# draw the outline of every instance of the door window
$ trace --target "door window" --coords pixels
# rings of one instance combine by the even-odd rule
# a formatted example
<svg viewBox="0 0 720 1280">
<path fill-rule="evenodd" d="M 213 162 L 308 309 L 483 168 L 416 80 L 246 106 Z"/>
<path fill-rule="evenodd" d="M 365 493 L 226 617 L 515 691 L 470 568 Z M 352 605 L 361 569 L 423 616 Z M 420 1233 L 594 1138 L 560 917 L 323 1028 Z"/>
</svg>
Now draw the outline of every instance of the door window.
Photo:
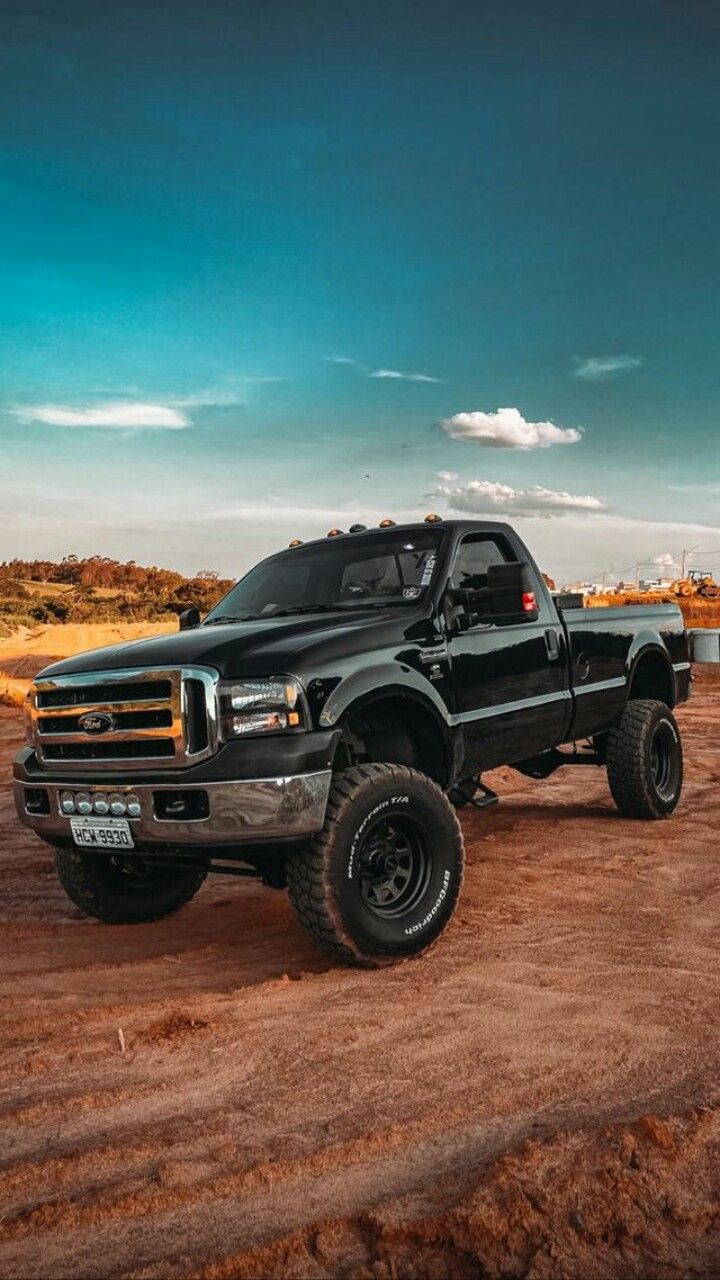
<svg viewBox="0 0 720 1280">
<path fill-rule="evenodd" d="M 500 542 L 492 538 L 483 537 L 464 540 L 457 554 L 451 578 L 451 586 L 457 589 L 478 589 L 487 585 L 487 571 L 491 565 L 507 562 L 514 558 Z"/>
</svg>

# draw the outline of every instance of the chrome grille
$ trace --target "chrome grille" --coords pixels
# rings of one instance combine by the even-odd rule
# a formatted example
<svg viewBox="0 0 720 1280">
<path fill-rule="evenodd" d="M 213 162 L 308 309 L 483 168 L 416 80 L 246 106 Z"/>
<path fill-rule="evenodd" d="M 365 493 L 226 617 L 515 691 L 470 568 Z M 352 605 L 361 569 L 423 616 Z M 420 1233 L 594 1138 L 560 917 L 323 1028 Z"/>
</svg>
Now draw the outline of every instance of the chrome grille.
<svg viewBox="0 0 720 1280">
<path fill-rule="evenodd" d="M 34 744 L 38 759 L 62 770 L 82 765 L 83 769 L 102 768 L 115 761 L 124 768 L 166 768 L 194 764 L 212 754 L 217 748 L 215 689 L 219 674 L 206 668 L 180 668 L 169 670 L 117 670 L 106 673 L 91 672 L 37 680 L 31 689 L 30 706 Z M 93 732 L 82 726 L 84 717 L 95 714 L 102 724 Z"/>
</svg>

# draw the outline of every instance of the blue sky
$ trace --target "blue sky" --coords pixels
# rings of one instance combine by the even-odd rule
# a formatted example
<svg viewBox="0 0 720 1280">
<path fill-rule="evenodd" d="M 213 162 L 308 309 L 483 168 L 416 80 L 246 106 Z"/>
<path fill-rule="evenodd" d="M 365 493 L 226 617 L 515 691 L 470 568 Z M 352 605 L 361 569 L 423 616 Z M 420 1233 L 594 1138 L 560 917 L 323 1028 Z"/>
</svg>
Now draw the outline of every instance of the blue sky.
<svg viewBox="0 0 720 1280">
<path fill-rule="evenodd" d="M 233 574 L 292 536 L 316 536 L 332 524 L 436 509 L 513 519 L 549 569 L 564 579 L 696 547 L 720 569 L 720 454 L 718 402 L 718 230 L 719 12 L 715 4 L 640 3 L 366 4 L 353 11 L 334 4 L 26 3 L 6 6 L 1 69 L 0 332 L 0 556 L 99 552 L 193 570 L 212 566 Z"/>
</svg>

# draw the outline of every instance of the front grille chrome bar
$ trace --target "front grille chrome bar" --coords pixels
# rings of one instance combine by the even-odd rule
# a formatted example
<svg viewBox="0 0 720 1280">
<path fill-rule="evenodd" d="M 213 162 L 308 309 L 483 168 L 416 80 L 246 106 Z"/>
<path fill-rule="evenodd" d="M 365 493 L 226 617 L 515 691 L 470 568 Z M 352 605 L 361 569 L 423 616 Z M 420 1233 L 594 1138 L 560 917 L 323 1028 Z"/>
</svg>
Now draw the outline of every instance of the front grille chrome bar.
<svg viewBox="0 0 720 1280">
<path fill-rule="evenodd" d="M 209 668 L 185 667 L 177 668 L 134 668 L 100 672 L 88 672 L 35 680 L 30 693 L 30 711 L 33 740 L 38 760 L 56 770 L 104 769 L 116 762 L 123 769 L 188 767 L 214 754 L 218 746 L 216 703 L 217 672 Z M 100 721 L 100 727 L 81 728 L 79 723 L 85 715 Z"/>
</svg>

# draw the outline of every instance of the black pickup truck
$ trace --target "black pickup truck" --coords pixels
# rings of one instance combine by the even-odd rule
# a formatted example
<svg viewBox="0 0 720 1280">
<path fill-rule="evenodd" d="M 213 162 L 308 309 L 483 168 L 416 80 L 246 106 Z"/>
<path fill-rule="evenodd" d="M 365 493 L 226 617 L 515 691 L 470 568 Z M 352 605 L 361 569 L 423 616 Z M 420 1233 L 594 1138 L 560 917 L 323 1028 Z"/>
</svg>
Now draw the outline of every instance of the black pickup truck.
<svg viewBox="0 0 720 1280">
<path fill-rule="evenodd" d="M 507 763 L 537 779 L 564 765 L 605 766 L 615 805 L 628 818 L 668 817 L 678 803 L 682 782 L 682 747 L 672 708 L 690 695 L 691 677 L 688 639 L 679 610 L 671 605 L 590 609 L 556 604 L 526 547 L 508 524 L 431 517 L 420 523 L 331 531 L 327 538 L 291 547 L 257 564 L 202 621 L 194 609 L 182 616 L 179 633 L 85 653 L 46 668 L 34 682 L 27 701 L 28 745 L 14 762 L 14 791 L 19 818 L 54 848 L 58 876 L 71 899 L 84 911 L 108 922 L 158 920 L 190 900 L 210 870 L 260 876 L 268 886 L 286 887 L 302 922 L 318 942 L 347 961 L 372 965 L 419 953 L 439 936 L 454 912 L 463 876 L 463 843 L 455 809 L 497 799 L 481 781 L 482 772 Z"/>
</svg>

